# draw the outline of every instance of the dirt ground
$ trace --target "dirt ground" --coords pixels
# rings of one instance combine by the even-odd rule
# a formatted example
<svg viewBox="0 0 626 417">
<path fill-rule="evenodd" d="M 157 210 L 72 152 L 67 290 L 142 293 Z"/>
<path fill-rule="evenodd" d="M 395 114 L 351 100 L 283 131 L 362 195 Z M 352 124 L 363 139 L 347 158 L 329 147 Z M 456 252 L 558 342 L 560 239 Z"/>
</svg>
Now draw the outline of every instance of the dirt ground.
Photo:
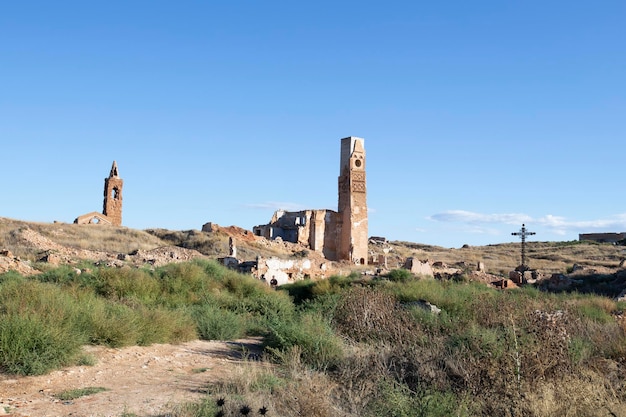
<svg viewBox="0 0 626 417">
<path fill-rule="evenodd" d="M 131 347 L 116 349 L 99 346 L 86 346 L 86 350 L 97 359 L 94 366 L 78 366 L 66 368 L 40 376 L 18 377 L 0 374 L 0 416 L 5 417 L 45 417 L 67 416 L 78 417 L 117 417 L 124 414 L 146 417 L 165 416 L 174 405 L 204 398 L 208 385 L 228 376 L 234 366 L 243 363 L 245 355 L 259 353 L 261 343 L 257 340 L 252 339 L 232 342 L 193 341 L 178 345 L 157 344 L 146 347 Z M 68 401 L 59 400 L 55 395 L 68 390 L 102 386 L 105 391 Z"/>
</svg>

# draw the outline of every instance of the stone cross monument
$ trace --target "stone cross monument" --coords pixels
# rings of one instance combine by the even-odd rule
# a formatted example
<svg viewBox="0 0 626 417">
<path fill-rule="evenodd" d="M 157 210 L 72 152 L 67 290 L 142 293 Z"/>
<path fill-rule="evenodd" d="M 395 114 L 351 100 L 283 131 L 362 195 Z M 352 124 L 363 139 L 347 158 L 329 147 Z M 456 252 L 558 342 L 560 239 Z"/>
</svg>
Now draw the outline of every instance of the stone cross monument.
<svg viewBox="0 0 626 417">
<path fill-rule="evenodd" d="M 518 268 L 519 272 L 524 272 L 530 269 L 526 264 L 526 252 L 525 245 L 527 236 L 535 235 L 535 232 L 529 232 L 526 228 L 524 223 L 519 232 L 514 232 L 510 234 L 521 237 L 521 264 Z"/>
</svg>

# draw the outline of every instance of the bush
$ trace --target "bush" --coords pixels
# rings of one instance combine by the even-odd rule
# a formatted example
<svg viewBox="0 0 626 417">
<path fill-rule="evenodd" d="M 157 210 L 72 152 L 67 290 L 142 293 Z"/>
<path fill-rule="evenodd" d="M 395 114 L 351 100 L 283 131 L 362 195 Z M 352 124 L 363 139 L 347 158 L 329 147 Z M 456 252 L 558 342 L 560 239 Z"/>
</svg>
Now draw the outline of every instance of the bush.
<svg viewBox="0 0 626 417">
<path fill-rule="evenodd" d="M 103 387 L 85 387 L 87 388 L 82 388 L 67 390 L 54 395 L 58 399 L 64 401 L 68 401 L 72 400 L 86 396 L 92 395 L 101 392 L 109 390 Z"/>
<path fill-rule="evenodd" d="M 77 274 L 73 267 L 71 267 L 68 265 L 62 265 L 46 271 L 35 278 L 41 282 L 46 282 L 60 284 L 64 285 L 76 281 Z"/>
<path fill-rule="evenodd" d="M 161 287 L 158 281 L 145 270 L 128 268 L 98 268 L 94 274 L 94 286 L 96 292 L 106 298 L 116 301 L 132 301 L 147 305 L 153 305 L 162 302 L 161 292 Z M 83 280 L 81 276 L 77 278 Z"/>
<path fill-rule="evenodd" d="M 47 322 L 42 317 L 31 314 L 9 315 L 0 315 L 0 370 L 13 374 L 28 375 L 36 375 L 43 374 L 57 367 L 69 364 L 74 357 L 79 353 L 82 340 L 68 328 Z"/>
<path fill-rule="evenodd" d="M 410 280 L 415 279 L 415 277 L 409 270 L 405 269 L 394 269 L 387 274 L 387 277 L 390 281 L 395 282 L 406 282 Z"/>
<path fill-rule="evenodd" d="M 130 307 L 120 304 L 102 301 L 96 304 L 90 316 L 90 343 L 106 345 L 112 347 L 121 347 L 136 344 L 140 337 L 140 316 L 134 311 Z"/>
<path fill-rule="evenodd" d="M 185 309 L 173 310 L 162 307 L 156 307 L 130 306 L 116 302 L 99 298 L 93 298 L 83 297 L 82 301 L 90 309 L 85 311 L 85 321 L 83 325 L 91 343 L 117 347 L 133 345 L 148 345 L 154 343 L 167 343 L 191 340 L 197 336 L 195 321 Z"/>
<path fill-rule="evenodd" d="M 198 335 L 205 340 L 231 340 L 240 338 L 245 335 L 246 324 L 244 318 L 233 312 L 215 307 L 216 306 L 206 305 L 198 306 L 194 308 L 192 314 L 196 324 Z"/>
<path fill-rule="evenodd" d="M 186 310 L 171 310 L 157 307 L 149 309 L 143 308 L 139 310 L 140 315 L 139 320 L 139 332 L 137 344 L 142 345 L 149 345 L 155 343 L 173 343 L 187 341 L 198 337 L 197 326 L 194 320 Z"/>
<path fill-rule="evenodd" d="M 401 344 L 414 339 L 419 335 L 418 329 L 407 310 L 401 308 L 393 295 L 373 289 L 357 287 L 349 290 L 342 295 L 335 310 L 333 321 L 339 333 L 351 340 L 357 342 L 383 342 L 393 344 Z"/>
<path fill-rule="evenodd" d="M 463 402 L 459 401 L 453 393 L 425 390 L 418 392 L 413 392 L 404 385 L 384 379 L 379 382 L 379 389 L 378 394 L 368 406 L 366 416 L 377 417 L 381 416 L 398 417 L 432 417 L 467 416 L 471 415 Z"/>
<path fill-rule="evenodd" d="M 341 340 L 333 331 L 329 322 L 317 313 L 303 313 L 298 320 L 278 320 L 270 325 L 269 334 L 266 338 L 266 344 L 274 354 L 278 358 L 294 347 L 298 347 L 301 352 L 301 361 L 315 369 L 322 370 L 334 367 L 343 356 L 343 348 Z"/>
<path fill-rule="evenodd" d="M 20 277 L 11 277 L 0 284 L 0 369 L 4 369 L 8 372 L 27 375 L 44 373 L 59 366 L 69 363 L 75 356 L 86 339 L 80 324 L 83 314 L 76 300 L 55 285 L 26 280 Z"/>
<path fill-rule="evenodd" d="M 282 286 L 278 287 L 280 291 L 286 292 L 293 298 L 293 302 L 297 305 L 299 305 L 308 300 L 312 300 L 315 296 L 313 289 L 318 286 L 318 281 L 306 280 L 301 280 L 290 284 L 280 285 Z"/>
<path fill-rule="evenodd" d="M 616 303 L 613 301 L 607 298 L 595 296 L 583 296 L 576 301 L 576 307 L 574 311 L 577 316 L 584 320 L 593 321 L 597 323 L 605 324 L 615 322 L 611 314 L 611 313 L 616 310 Z"/>
<path fill-rule="evenodd" d="M 155 273 L 160 281 L 162 291 L 163 303 L 169 307 L 183 307 L 190 304 L 196 304 L 202 302 L 205 295 L 209 290 L 211 281 L 207 275 L 205 269 L 199 263 L 176 263 L 167 265 L 158 269 Z"/>
</svg>

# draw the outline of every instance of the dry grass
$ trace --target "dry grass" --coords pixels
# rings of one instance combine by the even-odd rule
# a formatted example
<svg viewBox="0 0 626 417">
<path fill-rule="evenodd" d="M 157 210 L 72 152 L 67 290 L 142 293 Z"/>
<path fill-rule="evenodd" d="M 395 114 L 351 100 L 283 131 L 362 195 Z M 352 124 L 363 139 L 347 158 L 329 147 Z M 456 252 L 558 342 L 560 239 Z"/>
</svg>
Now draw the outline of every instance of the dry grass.
<svg viewBox="0 0 626 417">
<path fill-rule="evenodd" d="M 545 381 L 539 382 L 534 390 L 528 392 L 525 399 L 528 409 L 533 416 L 541 417 L 564 416 L 590 417 L 605 416 L 626 416 L 626 406 L 620 400 L 615 392 L 606 386 L 603 376 L 591 370 L 583 370 L 577 375 L 565 375 L 558 381 Z"/>
<path fill-rule="evenodd" d="M 263 361 L 259 362 L 249 361 L 233 366 L 228 376 L 223 380 L 212 384 L 209 389 L 209 395 L 202 404 L 185 404 L 174 407 L 172 415 L 177 417 L 240 416 L 242 407 L 247 407 L 252 411 L 250 415 L 261 415 L 256 411 L 265 408 L 268 416 L 295 417 L 301 416 L 314 417 L 345 417 L 349 416 L 335 406 L 333 394 L 338 386 L 326 374 L 312 371 L 300 362 L 301 353 L 296 347 L 286 354 L 284 366 L 279 369 L 273 364 Z"/>
<path fill-rule="evenodd" d="M 389 242 L 392 249 L 389 256 L 389 264 L 391 268 L 400 267 L 406 257 L 414 257 L 421 260 L 429 259 L 435 261 L 441 261 L 449 265 L 456 265 L 462 262 L 474 267 L 481 260 L 485 265 L 487 272 L 498 275 L 506 275 L 521 263 L 521 243 L 511 243 L 482 246 L 471 246 L 464 248 L 448 248 L 405 242 Z M 603 268 L 613 269 L 618 267 L 621 260 L 626 257 L 625 247 L 591 242 L 570 241 L 572 242 L 527 242 L 527 263 L 532 269 L 536 269 L 544 274 L 565 273 L 575 264 L 585 267 L 597 269 L 601 272 Z M 382 251 L 380 246 L 372 246 L 374 250 Z"/>
<path fill-rule="evenodd" d="M 50 241 L 68 248 L 119 253 L 129 253 L 135 250 L 148 250 L 166 245 L 161 239 L 143 231 L 123 227 L 69 224 L 65 223 L 45 223 L 27 222 L 4 218 L 0 218 L 0 248 L 8 248 L 17 256 L 33 260 L 41 249 L 20 242 L 18 235 L 20 230 L 31 229 Z"/>
<path fill-rule="evenodd" d="M 149 229 L 145 231 L 171 245 L 178 246 L 195 250 L 205 255 L 212 257 L 222 257 L 228 255 L 229 251 L 229 234 L 222 231 L 207 233 L 196 230 L 174 231 L 163 229 Z M 264 245 L 252 239 L 248 241 L 235 238 L 236 242 L 238 258 L 246 260 L 250 260 L 254 259 L 258 256 L 267 257 L 284 257 L 287 253 L 280 249 L 280 245 Z"/>
<path fill-rule="evenodd" d="M 227 256 L 229 234 L 225 232 L 205 233 L 197 230 L 177 231 L 162 229 L 137 230 L 124 227 L 27 222 L 0 217 L 0 249 L 8 248 L 17 256 L 33 260 L 40 249 L 21 244 L 15 237 L 16 230 L 29 228 L 55 243 L 69 248 L 118 253 L 129 253 L 135 250 L 148 250 L 163 246 L 172 245 L 195 250 L 210 257 Z M 484 263 L 488 273 L 505 276 L 520 263 L 521 243 L 512 243 L 482 246 L 471 246 L 463 248 L 449 248 L 409 242 L 392 241 L 388 243 L 392 249 L 388 257 L 388 266 L 392 269 L 401 267 L 407 257 L 414 257 L 421 260 L 441 261 L 449 265 L 464 265 L 474 267 L 479 261 Z M 615 269 L 626 256 L 624 247 L 590 242 L 532 242 L 527 242 L 528 266 L 547 275 L 554 273 L 565 273 L 575 264 L 595 269 L 601 274 L 606 269 Z M 236 238 L 239 258 L 251 260 L 259 256 L 271 256 L 284 257 L 292 254 L 292 248 L 261 242 Z M 382 254 L 382 245 L 370 245 L 370 251 Z"/>
</svg>

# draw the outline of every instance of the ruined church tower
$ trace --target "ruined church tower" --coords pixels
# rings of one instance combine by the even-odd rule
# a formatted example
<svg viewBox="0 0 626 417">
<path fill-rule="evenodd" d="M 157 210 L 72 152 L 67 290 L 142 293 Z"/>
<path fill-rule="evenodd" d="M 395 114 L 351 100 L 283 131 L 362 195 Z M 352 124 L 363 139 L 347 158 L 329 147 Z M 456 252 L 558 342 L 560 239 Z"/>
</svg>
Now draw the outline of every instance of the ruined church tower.
<svg viewBox="0 0 626 417">
<path fill-rule="evenodd" d="M 105 178 L 104 195 L 103 214 L 108 217 L 113 225 L 117 226 L 121 226 L 122 222 L 122 194 L 123 180 L 119 177 L 117 163 L 113 161 L 112 167 L 108 178 Z"/>
<path fill-rule="evenodd" d="M 338 181 L 339 202 L 338 207 L 341 228 L 338 238 L 338 259 L 351 261 L 361 264 L 367 264 L 368 256 L 368 220 L 366 196 L 366 181 L 364 140 L 356 137 L 348 137 L 341 140 L 340 175 Z"/>
</svg>

